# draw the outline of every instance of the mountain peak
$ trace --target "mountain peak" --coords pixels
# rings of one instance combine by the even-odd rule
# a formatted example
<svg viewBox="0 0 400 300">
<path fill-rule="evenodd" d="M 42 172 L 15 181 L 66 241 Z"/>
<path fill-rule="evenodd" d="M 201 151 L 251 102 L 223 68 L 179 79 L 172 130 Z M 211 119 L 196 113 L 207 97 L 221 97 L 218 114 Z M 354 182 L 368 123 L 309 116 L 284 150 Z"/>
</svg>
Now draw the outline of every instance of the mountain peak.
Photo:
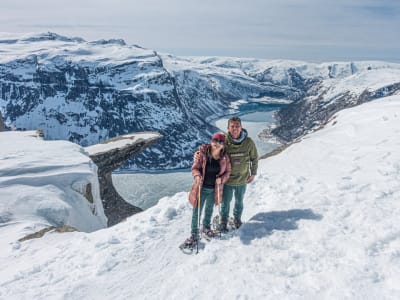
<svg viewBox="0 0 400 300">
<path fill-rule="evenodd" d="M 41 33 L 26 35 L 22 37 L 21 37 L 20 41 L 29 42 L 54 41 L 53 40 L 68 42 L 85 42 L 85 40 L 79 37 L 68 37 L 60 35 L 56 33 L 50 32 L 44 32 L 46 33 Z"/>
<path fill-rule="evenodd" d="M 89 44 L 96 45 L 105 45 L 114 44 L 122 46 L 126 46 L 127 45 L 125 41 L 122 39 L 102 39 L 98 40 L 89 42 Z"/>
</svg>

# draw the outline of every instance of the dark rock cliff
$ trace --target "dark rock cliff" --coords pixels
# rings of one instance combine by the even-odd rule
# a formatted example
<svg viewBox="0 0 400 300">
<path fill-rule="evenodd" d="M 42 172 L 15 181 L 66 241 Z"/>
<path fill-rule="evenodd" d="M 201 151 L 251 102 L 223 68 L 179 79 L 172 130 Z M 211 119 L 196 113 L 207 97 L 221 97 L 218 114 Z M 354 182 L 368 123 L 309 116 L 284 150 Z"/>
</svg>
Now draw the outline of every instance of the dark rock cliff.
<svg viewBox="0 0 400 300">
<path fill-rule="evenodd" d="M 108 220 L 108 226 L 115 225 L 133 214 L 143 211 L 139 208 L 128 203 L 119 195 L 114 186 L 112 180 L 112 171 L 118 168 L 126 161 L 162 139 L 162 136 L 157 133 L 135 133 L 133 134 L 122 136 L 106 141 L 100 144 L 91 146 L 86 148 L 90 157 L 98 167 L 98 174 L 100 189 L 100 196 L 102 200 L 105 214 Z M 126 141 L 123 145 L 119 143 Z M 151 136 L 147 137 L 150 134 Z"/>
<path fill-rule="evenodd" d="M 0 113 L 0 132 L 3 131 L 5 131 L 5 127 L 3 119 L 1 112 Z"/>
</svg>

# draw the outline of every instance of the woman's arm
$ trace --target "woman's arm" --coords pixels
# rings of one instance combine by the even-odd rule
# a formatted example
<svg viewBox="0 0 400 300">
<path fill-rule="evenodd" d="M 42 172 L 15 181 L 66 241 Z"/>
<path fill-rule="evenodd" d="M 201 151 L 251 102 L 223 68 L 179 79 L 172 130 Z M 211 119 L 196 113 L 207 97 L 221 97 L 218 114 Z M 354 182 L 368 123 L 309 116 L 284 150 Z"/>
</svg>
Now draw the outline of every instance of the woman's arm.
<svg viewBox="0 0 400 300">
<path fill-rule="evenodd" d="M 229 178 L 231 173 L 231 164 L 229 156 L 226 153 L 223 158 L 226 162 L 225 171 L 222 175 L 221 178 L 223 184 L 228 181 Z"/>
<path fill-rule="evenodd" d="M 201 153 L 199 153 L 193 163 L 192 166 L 191 171 L 192 169 L 192 175 L 195 179 L 195 181 L 197 176 L 200 180 L 202 178 L 202 174 L 201 170 L 202 166 L 202 157 Z M 195 151 L 198 152 L 200 151 Z"/>
</svg>

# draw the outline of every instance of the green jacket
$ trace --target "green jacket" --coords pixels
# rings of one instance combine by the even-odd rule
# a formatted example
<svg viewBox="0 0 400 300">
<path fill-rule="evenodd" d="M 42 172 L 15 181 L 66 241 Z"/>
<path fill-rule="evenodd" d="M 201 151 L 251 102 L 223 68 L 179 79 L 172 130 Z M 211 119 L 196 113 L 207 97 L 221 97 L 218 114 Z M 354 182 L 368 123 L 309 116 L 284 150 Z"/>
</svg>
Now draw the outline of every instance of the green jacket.
<svg viewBox="0 0 400 300">
<path fill-rule="evenodd" d="M 229 185 L 236 186 L 246 184 L 249 176 L 257 174 L 258 162 L 258 154 L 257 149 L 253 140 L 247 135 L 247 131 L 245 129 L 241 129 L 245 132 L 246 136 L 243 141 L 239 143 L 235 143 L 230 134 L 226 134 L 226 139 L 225 143 L 226 151 L 230 157 L 231 163 L 231 175 L 225 185 Z"/>
</svg>

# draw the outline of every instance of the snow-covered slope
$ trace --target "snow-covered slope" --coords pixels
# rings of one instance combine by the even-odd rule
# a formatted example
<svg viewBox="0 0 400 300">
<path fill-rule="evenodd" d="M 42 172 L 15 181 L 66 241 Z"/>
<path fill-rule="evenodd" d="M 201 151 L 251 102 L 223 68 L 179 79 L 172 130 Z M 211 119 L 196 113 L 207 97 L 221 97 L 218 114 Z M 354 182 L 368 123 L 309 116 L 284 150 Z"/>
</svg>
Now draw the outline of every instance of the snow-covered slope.
<svg viewBox="0 0 400 300">
<path fill-rule="evenodd" d="M 2 241 L 6 243 L 8 239 L 3 238 L 3 234 L 12 228 L 14 234 L 13 238 L 18 239 L 47 227 L 68 225 L 81 231 L 89 232 L 106 227 L 107 223 L 100 198 L 96 166 L 80 146 L 66 141 L 44 141 L 33 130 L 24 132 L 0 132 L 0 231 L 2 236 Z"/>
<path fill-rule="evenodd" d="M 123 40 L 104 40 L 88 42 L 80 38 L 70 38 L 51 33 L 20 36 L 0 34 L 0 110 L 8 126 L 13 128 L 43 130 L 47 139 L 65 139 L 87 146 L 116 136 L 138 131 L 158 131 L 165 137 L 162 141 L 131 161 L 130 168 L 145 168 L 160 169 L 190 167 L 193 150 L 216 130 L 209 121 L 237 110 L 237 104 L 255 101 L 266 103 L 293 103 L 279 114 L 280 126 L 272 132 L 282 140 L 290 141 L 319 126 L 341 109 L 400 91 L 400 64 L 381 62 L 337 62 L 317 64 L 296 61 L 251 59 L 226 57 L 178 57 L 131 45 L 126 45 Z"/>
<path fill-rule="evenodd" d="M 400 226 L 398 220 L 400 213 L 400 96 L 392 96 L 342 111 L 322 129 L 307 136 L 278 155 L 260 162 L 257 180 L 249 186 L 245 199 L 244 224 L 229 240 L 215 240 L 204 244 L 198 255 L 188 256 L 181 253 L 177 247 L 189 234 L 191 209 L 187 201 L 187 192 L 161 199 L 159 204 L 113 227 L 90 233 L 47 234 L 43 238 L 20 243 L 15 240 L 0 248 L 0 298 L 33 299 L 396 299 L 400 298 Z"/>
</svg>

